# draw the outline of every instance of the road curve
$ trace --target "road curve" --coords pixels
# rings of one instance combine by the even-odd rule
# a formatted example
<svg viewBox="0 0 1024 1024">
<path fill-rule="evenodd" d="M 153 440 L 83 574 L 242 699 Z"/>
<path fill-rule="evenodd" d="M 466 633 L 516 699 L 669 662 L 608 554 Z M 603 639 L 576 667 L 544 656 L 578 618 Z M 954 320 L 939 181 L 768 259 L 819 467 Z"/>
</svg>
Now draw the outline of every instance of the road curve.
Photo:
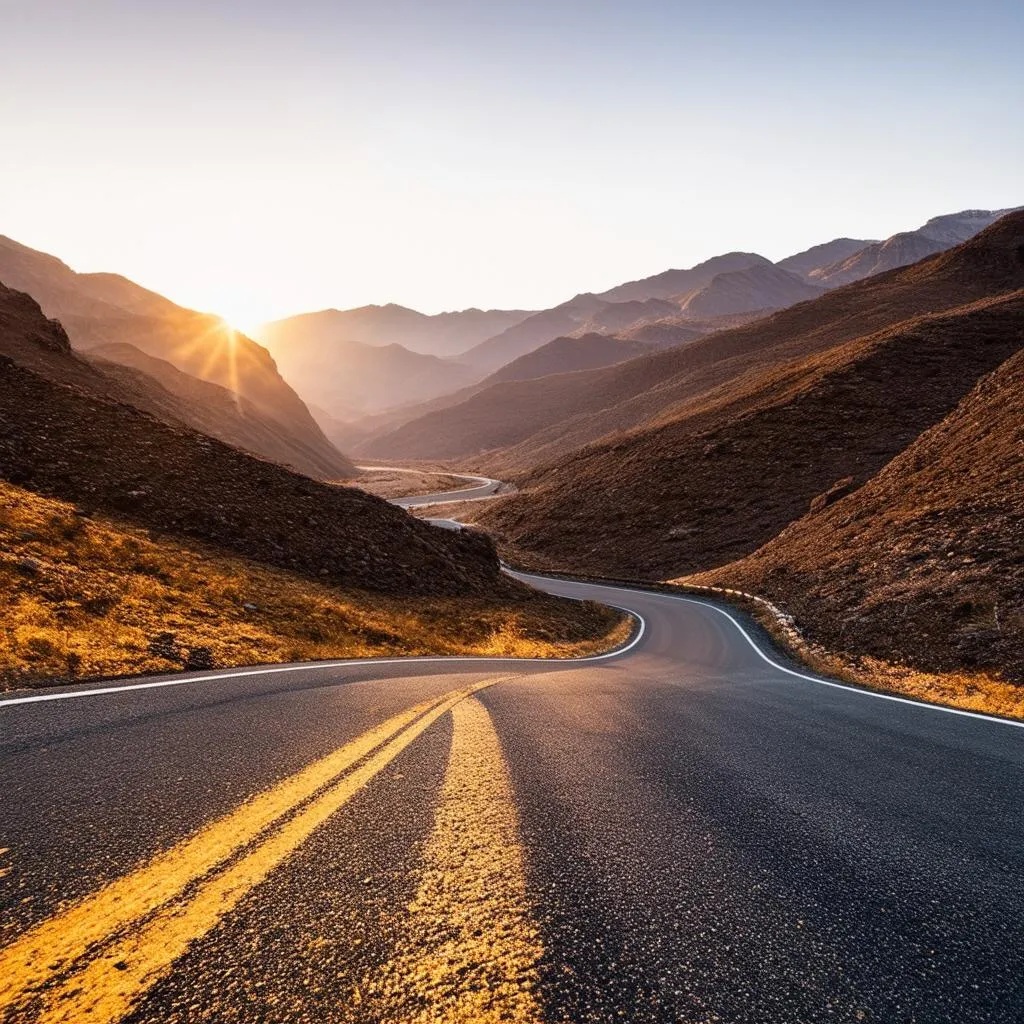
<svg viewBox="0 0 1024 1024">
<path fill-rule="evenodd" d="M 502 485 L 501 481 L 485 477 L 445 471 L 444 475 L 460 478 L 473 483 L 472 487 L 455 490 L 422 495 L 412 495 L 389 499 L 393 504 L 409 509 L 442 504 L 451 504 L 472 500 L 479 500 L 497 496 L 497 491 Z M 357 469 L 369 471 L 407 472 L 420 472 L 397 467 L 372 465 L 374 466 L 356 466 Z"/>
<path fill-rule="evenodd" d="M 599 658 L 560 662 L 469 659 L 388 659 L 204 673 L 11 695 L 0 703 L 0 761 L 5 799 L 0 826 L 0 1021 L 338 1021 L 925 1022 L 1017 1022 L 1024 1000 L 1024 730 L 1015 723 L 957 713 L 820 681 L 783 661 L 746 617 L 705 600 L 530 576 L 553 593 L 627 607 L 642 624 L 627 649 Z"/>
</svg>

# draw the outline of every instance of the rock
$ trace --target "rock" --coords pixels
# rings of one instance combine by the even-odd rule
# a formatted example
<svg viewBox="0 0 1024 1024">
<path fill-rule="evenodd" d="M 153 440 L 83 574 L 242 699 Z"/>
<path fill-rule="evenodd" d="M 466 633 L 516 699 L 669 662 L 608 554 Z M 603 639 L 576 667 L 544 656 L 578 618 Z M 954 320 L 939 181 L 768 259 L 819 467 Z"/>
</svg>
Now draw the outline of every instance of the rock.
<svg viewBox="0 0 1024 1024">
<path fill-rule="evenodd" d="M 211 669 L 215 667 L 214 659 L 210 648 L 202 646 L 188 648 L 184 665 L 185 669 L 194 671 Z"/>
<path fill-rule="evenodd" d="M 818 513 L 850 493 L 854 490 L 854 477 L 846 477 L 836 482 L 825 492 L 814 497 L 810 504 L 810 514 Z"/>
<path fill-rule="evenodd" d="M 180 649 L 177 643 L 176 635 L 172 632 L 162 632 L 149 641 L 149 651 L 151 655 L 173 661 L 179 661 L 181 657 Z"/>
</svg>

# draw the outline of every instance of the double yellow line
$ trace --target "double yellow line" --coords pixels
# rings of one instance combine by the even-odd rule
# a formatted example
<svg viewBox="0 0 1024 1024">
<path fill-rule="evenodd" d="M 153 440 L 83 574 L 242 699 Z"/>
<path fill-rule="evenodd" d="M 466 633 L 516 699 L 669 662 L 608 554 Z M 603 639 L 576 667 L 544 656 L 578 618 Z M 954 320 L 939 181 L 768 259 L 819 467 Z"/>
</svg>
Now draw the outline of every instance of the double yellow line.
<svg viewBox="0 0 1024 1024">
<path fill-rule="evenodd" d="M 48 1024 L 106 1024 L 120 1019 L 188 948 L 189 943 L 207 932 L 292 852 L 439 718 L 474 693 L 499 681 L 493 678 L 416 705 L 367 732 L 81 902 L 35 926 L 0 952 L 0 1021 Z"/>
</svg>

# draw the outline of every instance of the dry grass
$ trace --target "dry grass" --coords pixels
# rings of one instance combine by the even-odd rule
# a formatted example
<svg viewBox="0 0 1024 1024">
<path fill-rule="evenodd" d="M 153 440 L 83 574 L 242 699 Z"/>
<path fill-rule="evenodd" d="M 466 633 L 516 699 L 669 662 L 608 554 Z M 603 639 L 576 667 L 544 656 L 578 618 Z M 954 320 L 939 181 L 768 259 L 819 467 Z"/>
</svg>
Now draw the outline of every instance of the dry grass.
<svg viewBox="0 0 1024 1024">
<path fill-rule="evenodd" d="M 72 506 L 0 482 L 0 688 L 172 670 L 381 655 L 465 654 L 561 657 L 584 655 L 613 646 L 628 635 L 630 623 L 614 610 L 541 596 L 493 602 L 475 598 L 398 599 L 325 585 L 211 549 L 151 534 L 114 520 L 84 518 Z"/>
</svg>

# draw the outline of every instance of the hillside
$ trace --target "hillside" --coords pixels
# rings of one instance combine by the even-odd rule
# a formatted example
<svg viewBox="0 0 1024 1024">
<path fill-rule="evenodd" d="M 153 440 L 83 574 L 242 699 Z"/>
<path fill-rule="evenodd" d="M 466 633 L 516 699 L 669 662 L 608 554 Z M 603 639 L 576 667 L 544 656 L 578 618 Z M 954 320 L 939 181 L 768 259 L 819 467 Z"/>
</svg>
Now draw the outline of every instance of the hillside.
<svg viewBox="0 0 1024 1024">
<path fill-rule="evenodd" d="M 829 288 L 844 285 L 868 276 L 911 264 L 929 256 L 946 250 L 967 240 L 1013 210 L 971 210 L 932 218 L 918 230 L 898 233 L 883 241 L 872 243 L 845 258 L 811 271 L 808 278 L 813 282 Z"/>
<path fill-rule="evenodd" d="M 175 420 L 236 447 L 319 479 L 337 479 L 339 463 L 335 452 L 324 452 L 323 446 L 307 447 L 290 434 L 278 421 L 264 414 L 250 402 L 227 389 L 184 373 L 168 362 L 148 355 L 133 346 L 122 344 L 96 346 L 86 356 L 106 377 L 121 383 L 126 401 L 166 421 Z M 357 473 L 351 466 L 343 476 L 352 478 Z"/>
<path fill-rule="evenodd" d="M 940 672 L 990 672 L 1024 685 L 1024 352 L 1019 352 L 977 384 L 950 415 L 926 432 L 858 491 L 805 516 L 747 558 L 694 578 L 694 582 L 739 588 L 768 597 L 794 616 L 809 638 L 840 654 Z M 1017 324 L 1024 345 L 1024 317 Z"/>
<path fill-rule="evenodd" d="M 476 520 L 518 548 L 556 565 L 618 575 L 664 578 L 724 564 L 752 552 L 805 512 L 813 498 L 844 479 L 851 488 L 860 485 L 928 428 L 946 415 L 977 381 L 1024 346 L 1024 294 L 1024 290 L 945 313 L 911 320 L 836 348 L 721 387 L 677 417 L 574 453 L 570 460 L 531 473 L 519 481 L 524 491 L 485 508 Z"/>
<path fill-rule="evenodd" d="M 315 322 L 301 318 L 265 327 L 262 336 L 285 377 L 306 397 L 333 417 L 350 421 L 400 405 L 425 401 L 455 391 L 476 381 L 480 375 L 461 363 L 411 351 L 397 343 L 374 345 L 326 335 Z"/>
<path fill-rule="evenodd" d="M 681 305 L 683 315 L 688 318 L 704 319 L 785 308 L 799 302 L 819 297 L 826 291 L 823 287 L 805 282 L 798 276 L 776 266 L 768 264 L 717 275 L 704 287 L 690 295 Z"/>
<path fill-rule="evenodd" d="M 484 385 L 512 380 L 521 380 L 615 364 L 649 352 L 656 346 L 609 335 L 590 333 L 579 336 L 557 338 L 536 350 L 514 360 L 487 378 Z"/>
<path fill-rule="evenodd" d="M 256 339 L 270 346 L 271 340 L 297 335 L 308 344 L 318 342 L 326 346 L 338 341 L 347 341 L 376 346 L 398 344 L 411 351 L 443 358 L 455 356 L 532 315 L 531 311 L 470 309 L 429 315 L 391 303 L 384 305 L 371 305 L 346 310 L 328 309 L 294 316 L 266 324 L 256 332 Z"/>
<path fill-rule="evenodd" d="M 430 655 L 477 655 L 563 657 L 589 654 L 623 640 L 630 625 L 609 608 L 556 599 L 524 588 L 502 595 L 414 598 L 376 594 L 355 588 L 318 582 L 209 547 L 143 531 L 125 519 L 83 515 L 82 509 L 0 481 L 0 610 L 5 628 L 0 633 L 0 688 L 153 672 L 354 657 Z"/>
<path fill-rule="evenodd" d="M 482 593 L 506 587 L 489 544 L 481 537 L 444 531 L 419 523 L 394 506 L 357 490 L 320 483 L 187 428 L 159 420 L 92 384 L 105 379 L 98 369 L 71 351 L 61 324 L 46 320 L 30 297 L 7 291 L 0 334 L 10 355 L 0 355 L 0 478 L 42 494 L 78 503 L 86 510 L 124 515 L 147 528 L 194 538 L 250 558 L 316 579 L 387 593 Z"/>
<path fill-rule="evenodd" d="M 590 294 L 583 294 L 550 309 L 537 312 L 462 353 L 459 359 L 484 374 L 493 372 L 511 361 L 536 349 L 557 337 L 570 334 L 606 307 L 608 303 Z"/>
<path fill-rule="evenodd" d="M 732 252 L 717 256 L 687 269 L 671 269 L 647 278 L 625 283 L 599 294 L 599 298 L 612 302 L 644 301 L 650 299 L 672 299 L 692 293 L 707 285 L 718 274 L 748 269 L 753 266 L 771 264 L 764 257 L 754 253 Z"/>
<path fill-rule="evenodd" d="M 776 266 L 807 280 L 812 272 L 842 261 L 859 252 L 868 246 L 875 244 L 876 240 L 853 239 L 845 237 L 834 239 L 828 242 L 816 245 L 777 262 Z"/>
<path fill-rule="evenodd" d="M 75 349 L 84 350 L 108 344 L 129 344 L 156 358 L 165 360 L 190 375 L 225 387 L 251 402 L 260 413 L 275 419 L 294 440 L 296 447 L 317 453 L 317 458 L 332 466 L 328 475 L 337 478 L 351 474 L 351 466 L 329 442 L 295 391 L 284 381 L 266 349 L 226 325 L 220 318 L 180 307 L 161 296 L 114 274 L 78 274 L 54 257 L 36 251 L 0 236 L 0 280 L 10 287 L 31 294 L 48 316 L 60 319 Z"/>
<path fill-rule="evenodd" d="M 1024 269 L 1016 249 L 1024 235 L 1024 214 L 1011 214 L 965 244 L 916 265 L 865 279 L 745 325 L 699 338 L 684 345 L 609 367 L 536 380 L 498 383 L 455 405 L 429 413 L 367 443 L 363 452 L 381 458 L 468 458 L 497 475 L 520 472 L 561 457 L 604 436 L 668 416 L 713 390 L 748 373 L 758 374 L 775 365 L 823 351 L 919 315 L 946 310 L 1024 286 Z"/>
</svg>

